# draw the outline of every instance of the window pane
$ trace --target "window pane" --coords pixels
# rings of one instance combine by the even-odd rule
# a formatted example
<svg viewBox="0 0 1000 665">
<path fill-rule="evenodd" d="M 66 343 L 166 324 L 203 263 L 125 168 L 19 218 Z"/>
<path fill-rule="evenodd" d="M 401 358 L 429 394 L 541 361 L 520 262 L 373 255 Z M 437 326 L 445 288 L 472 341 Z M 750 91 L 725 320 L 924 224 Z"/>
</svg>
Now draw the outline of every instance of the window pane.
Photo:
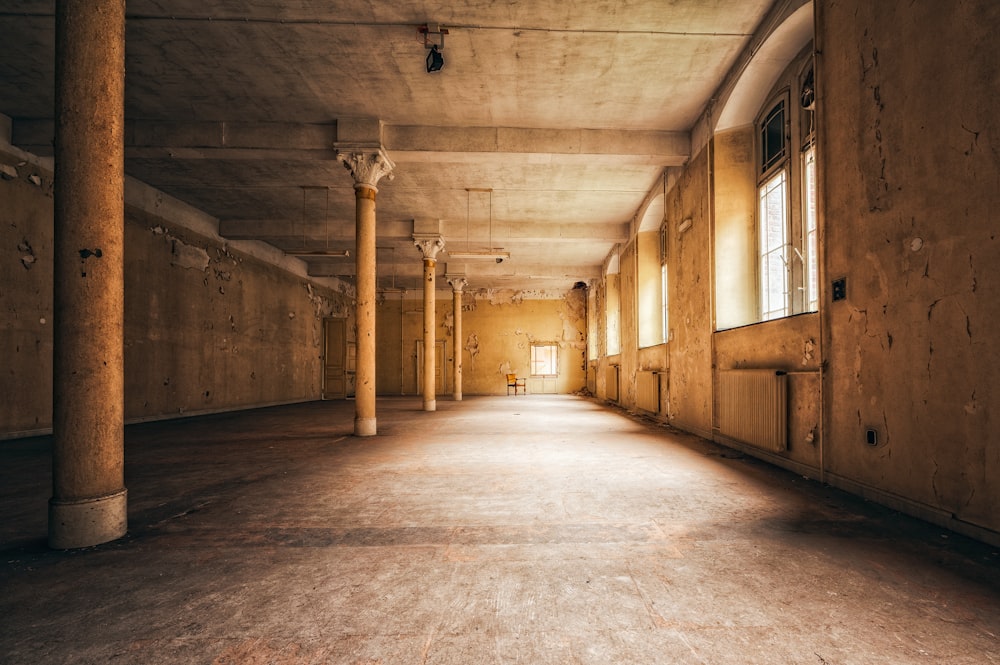
<svg viewBox="0 0 1000 665">
<path fill-rule="evenodd" d="M 532 345 L 531 350 L 531 376 L 556 376 L 558 373 L 558 345 L 550 344 L 552 345 Z"/>
<path fill-rule="evenodd" d="M 662 309 L 662 342 L 667 342 L 669 335 L 668 301 L 667 267 L 664 263 L 661 267 Z"/>
<path fill-rule="evenodd" d="M 771 167 L 778 163 L 784 155 L 785 147 L 785 137 L 784 100 L 773 107 L 761 125 L 761 173 L 765 172 Z"/>
<path fill-rule="evenodd" d="M 760 235 L 760 290 L 761 314 L 763 321 L 788 315 L 788 263 L 786 255 L 787 248 L 786 185 L 785 173 L 783 170 L 762 185 L 760 189 L 759 231 Z"/>
<path fill-rule="evenodd" d="M 816 177 L 815 148 L 809 148 L 804 155 L 804 197 L 805 245 L 807 292 L 807 310 L 812 311 L 817 311 L 819 298 L 817 223 L 816 202 Z"/>
</svg>

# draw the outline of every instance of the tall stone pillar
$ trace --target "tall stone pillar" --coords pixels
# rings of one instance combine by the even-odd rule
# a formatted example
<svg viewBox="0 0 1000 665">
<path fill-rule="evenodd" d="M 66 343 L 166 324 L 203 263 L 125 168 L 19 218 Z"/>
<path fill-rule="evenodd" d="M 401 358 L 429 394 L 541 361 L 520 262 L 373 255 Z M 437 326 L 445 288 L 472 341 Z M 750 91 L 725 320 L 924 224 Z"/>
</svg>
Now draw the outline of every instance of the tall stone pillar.
<svg viewBox="0 0 1000 665">
<path fill-rule="evenodd" d="M 435 296 L 436 276 L 436 255 L 445 247 L 441 235 L 423 236 L 414 233 L 414 243 L 423 255 L 423 349 L 423 407 L 425 411 L 436 411 L 436 401 L 435 371 L 436 367 L 436 300 Z"/>
<path fill-rule="evenodd" d="M 383 177 L 393 178 L 392 172 L 395 166 L 381 149 L 365 151 L 339 153 L 338 158 L 351 173 L 355 181 L 356 201 L 356 310 L 357 342 L 354 435 L 359 436 L 373 436 L 377 433 L 375 379 L 376 375 L 376 341 L 375 328 L 376 306 L 376 224 L 375 203 L 378 181 Z"/>
<path fill-rule="evenodd" d="M 467 284 L 466 277 L 448 277 L 448 281 L 453 289 L 454 346 L 454 353 L 453 400 L 462 402 L 462 370 L 463 348 L 463 313 L 462 308 L 463 290 Z"/>
<path fill-rule="evenodd" d="M 63 0 L 56 3 L 56 106 L 54 248 L 53 454 L 53 494 L 49 503 L 49 546 L 60 549 L 87 547 L 123 537 L 127 527 L 127 494 L 124 484 L 124 259 L 124 56 L 125 0 Z"/>
</svg>

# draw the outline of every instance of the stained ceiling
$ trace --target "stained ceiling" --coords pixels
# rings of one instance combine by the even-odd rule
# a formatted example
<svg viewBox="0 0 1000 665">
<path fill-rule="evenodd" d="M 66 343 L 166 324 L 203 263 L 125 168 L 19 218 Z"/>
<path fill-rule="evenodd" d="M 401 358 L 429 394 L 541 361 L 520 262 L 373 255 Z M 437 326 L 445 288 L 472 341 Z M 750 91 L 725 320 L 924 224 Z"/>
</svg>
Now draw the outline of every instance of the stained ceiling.
<svg viewBox="0 0 1000 665">
<path fill-rule="evenodd" d="M 598 276 L 609 251 L 627 239 L 629 224 L 667 167 L 682 165 L 691 155 L 690 129 L 768 9 L 772 0 L 552 0 L 535 2 L 458 0 L 452 2 L 349 0 L 128 0 L 126 34 L 126 173 L 218 218 L 223 237 L 265 241 L 291 254 L 347 250 L 353 255 L 355 202 L 352 178 L 337 159 L 337 145 L 358 128 L 375 128 L 388 156 L 395 162 L 392 180 L 382 179 L 377 200 L 379 285 L 420 289 L 421 255 L 412 242 L 414 220 L 441 228 L 446 248 L 438 257 L 439 274 L 466 272 L 470 288 L 563 289 Z M 13 143 L 38 154 L 51 154 L 54 83 L 54 1 L 6 0 L 0 10 L 0 113 L 13 118 Z M 302 256 L 312 274 L 354 279 L 353 257 Z M 503 261 L 451 258 L 449 252 L 500 248 L 510 256 Z M 441 42 L 444 68 L 428 74 L 425 41 Z M 436 27 L 445 35 L 421 33 L 421 26 Z"/>
</svg>

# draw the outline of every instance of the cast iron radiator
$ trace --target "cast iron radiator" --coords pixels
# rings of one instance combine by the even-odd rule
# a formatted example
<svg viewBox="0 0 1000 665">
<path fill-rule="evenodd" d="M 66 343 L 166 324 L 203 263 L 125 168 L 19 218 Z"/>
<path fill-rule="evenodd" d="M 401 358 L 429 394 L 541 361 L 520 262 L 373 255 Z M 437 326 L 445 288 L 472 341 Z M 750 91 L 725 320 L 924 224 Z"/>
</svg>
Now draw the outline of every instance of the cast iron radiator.
<svg viewBox="0 0 1000 665">
<path fill-rule="evenodd" d="M 660 380 L 659 373 L 651 371 L 638 371 L 636 377 L 636 402 L 638 408 L 654 414 L 659 413 L 660 405 Z"/>
<path fill-rule="evenodd" d="M 771 369 L 743 369 L 739 370 L 724 370 L 720 372 L 719 413 L 719 430 L 721 434 L 734 440 L 746 443 L 765 450 L 779 452 L 787 449 L 788 376 L 784 371 Z"/>
<path fill-rule="evenodd" d="M 616 365 L 609 365 L 606 369 L 606 400 L 617 402 L 619 399 L 619 367 Z"/>
</svg>

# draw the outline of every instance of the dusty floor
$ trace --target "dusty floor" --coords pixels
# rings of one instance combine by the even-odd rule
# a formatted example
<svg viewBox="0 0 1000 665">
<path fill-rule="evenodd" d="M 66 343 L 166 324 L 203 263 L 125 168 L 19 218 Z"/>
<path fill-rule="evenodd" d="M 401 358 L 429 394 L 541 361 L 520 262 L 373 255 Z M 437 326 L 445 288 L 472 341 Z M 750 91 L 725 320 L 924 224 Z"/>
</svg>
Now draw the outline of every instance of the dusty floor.
<svg viewBox="0 0 1000 665">
<path fill-rule="evenodd" d="M 78 551 L 56 552 L 45 549 L 49 441 L 42 439 L 0 442 L 0 663 L 20 663 L 413 663 L 587 663 L 976 664 L 1000 662 L 1000 556 L 995 549 L 910 519 L 696 439 L 628 418 L 593 401 L 565 396 L 514 396 L 438 402 L 438 412 L 422 413 L 420 398 L 379 400 L 380 436 L 363 440 L 352 437 L 353 402 L 315 403 L 129 427 L 126 454 L 130 533 L 118 542 Z"/>
</svg>

